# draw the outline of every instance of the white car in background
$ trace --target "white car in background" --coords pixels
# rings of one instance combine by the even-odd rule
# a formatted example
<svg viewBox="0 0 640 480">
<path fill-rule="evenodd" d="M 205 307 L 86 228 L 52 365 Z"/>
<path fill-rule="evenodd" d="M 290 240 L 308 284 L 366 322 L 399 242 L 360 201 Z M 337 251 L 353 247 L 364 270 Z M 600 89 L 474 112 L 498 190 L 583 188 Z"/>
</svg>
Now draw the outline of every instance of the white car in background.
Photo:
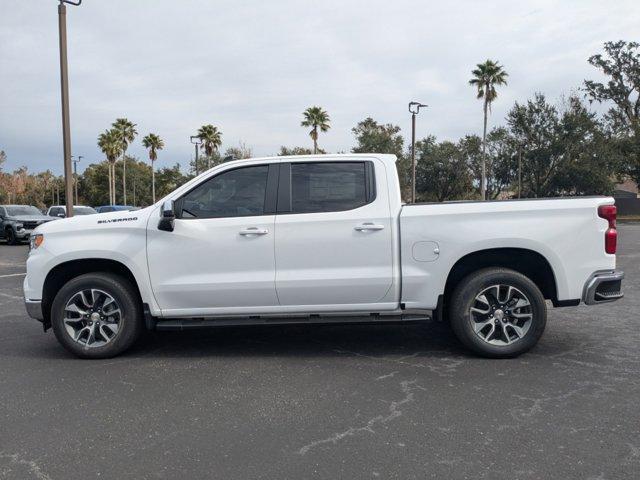
<svg viewBox="0 0 640 480">
<path fill-rule="evenodd" d="M 46 214 L 48 216 L 63 218 L 66 218 L 66 205 L 54 205 L 49 208 Z M 80 216 L 97 214 L 98 212 L 93 208 L 89 206 L 79 206 L 73 206 L 73 213 Z"/>
<path fill-rule="evenodd" d="M 462 344 L 486 357 L 514 357 L 534 347 L 546 325 L 546 299 L 558 307 L 607 302 L 621 298 L 622 272 L 616 270 L 616 210 L 612 197 L 593 197 L 402 205 L 395 155 L 351 154 L 249 159 L 221 164 L 186 183 L 152 206 L 137 211 L 78 216 L 40 226 L 32 237 L 23 290 L 28 313 L 52 329 L 63 346 L 82 358 L 104 358 L 116 355 L 129 348 L 144 329 L 180 329 L 227 325 L 294 323 L 403 322 L 435 317 L 449 321 Z"/>
</svg>

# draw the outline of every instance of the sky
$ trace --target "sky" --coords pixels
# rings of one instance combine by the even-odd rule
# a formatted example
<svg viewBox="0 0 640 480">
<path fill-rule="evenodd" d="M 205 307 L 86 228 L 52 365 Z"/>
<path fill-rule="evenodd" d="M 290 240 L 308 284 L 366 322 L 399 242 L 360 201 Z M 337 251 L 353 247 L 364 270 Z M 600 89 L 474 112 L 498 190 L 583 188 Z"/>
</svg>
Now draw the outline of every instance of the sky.
<svg viewBox="0 0 640 480">
<path fill-rule="evenodd" d="M 203 124 L 212 123 L 223 131 L 223 149 L 244 142 L 257 157 L 276 154 L 281 146 L 313 146 L 307 130 L 299 125 L 305 108 L 319 104 L 331 115 L 331 130 L 320 136 L 319 146 L 330 152 L 349 151 L 355 143 L 351 128 L 366 117 L 401 126 L 406 139 L 410 139 L 409 101 L 416 100 L 430 105 L 417 118 L 417 136 L 436 135 L 440 141 L 482 131 L 482 107 L 468 81 L 474 65 L 489 58 L 499 61 L 509 74 L 508 85 L 500 89 L 489 124 L 500 125 L 515 101 L 523 102 L 539 91 L 555 102 L 579 90 L 584 78 L 602 78 L 586 61 L 608 40 L 640 40 L 640 5 L 637 0 L 595 1 L 439 1 L 412 0 L 320 1 L 284 0 L 259 1 L 165 0 L 84 0 L 80 7 L 67 7 L 72 153 L 84 157 L 78 169 L 103 160 L 95 139 L 118 117 L 127 117 L 136 124 L 139 135 L 128 152 L 142 159 L 148 158 L 140 139 L 149 132 L 158 133 L 166 143 L 156 165 L 160 167 L 181 163 L 185 168 L 194 150 L 188 139 Z M 0 22 L 0 149 L 7 153 L 6 171 L 25 165 L 32 171 L 50 170 L 63 173 L 57 14 L 56 0 L 3 0 Z"/>
</svg>

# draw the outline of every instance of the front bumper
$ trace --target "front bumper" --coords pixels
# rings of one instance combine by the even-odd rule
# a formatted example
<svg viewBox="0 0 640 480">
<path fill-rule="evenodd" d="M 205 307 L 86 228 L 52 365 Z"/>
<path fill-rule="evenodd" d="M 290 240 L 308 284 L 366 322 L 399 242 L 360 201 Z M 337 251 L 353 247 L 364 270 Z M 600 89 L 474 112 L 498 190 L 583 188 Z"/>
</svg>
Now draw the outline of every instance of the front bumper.
<svg viewBox="0 0 640 480">
<path fill-rule="evenodd" d="M 621 284 L 624 277 L 624 272 L 619 270 L 612 271 L 600 271 L 593 274 L 585 284 L 583 296 L 583 300 L 586 304 L 590 305 L 615 301 L 623 297 L 624 295 L 621 288 Z"/>
<path fill-rule="evenodd" d="M 24 240 L 25 240 L 29 239 L 33 231 L 34 230 L 20 229 L 22 230 L 17 230 L 15 234 L 17 239 Z"/>
<path fill-rule="evenodd" d="M 25 299 L 24 304 L 25 302 L 25 307 L 29 316 L 34 319 L 38 320 L 42 322 L 44 321 L 44 316 L 42 310 L 42 305 L 40 300 L 31 300 Z"/>
</svg>

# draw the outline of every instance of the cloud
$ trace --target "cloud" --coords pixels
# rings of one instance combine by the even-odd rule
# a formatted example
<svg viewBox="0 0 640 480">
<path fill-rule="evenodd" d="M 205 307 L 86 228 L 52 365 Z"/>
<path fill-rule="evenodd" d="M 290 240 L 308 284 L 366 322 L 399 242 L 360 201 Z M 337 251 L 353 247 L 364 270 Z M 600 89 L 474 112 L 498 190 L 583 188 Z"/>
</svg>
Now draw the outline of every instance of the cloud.
<svg viewBox="0 0 640 480">
<path fill-rule="evenodd" d="M 330 151 L 349 150 L 353 143 L 351 128 L 366 116 L 400 125 L 408 134 L 407 102 L 415 99 L 430 104 L 420 115 L 417 133 L 451 139 L 481 130 L 481 107 L 467 83 L 473 65 L 488 58 L 499 60 L 509 72 L 509 85 L 501 90 L 490 123 L 500 124 L 511 105 L 541 91 L 553 99 L 578 88 L 584 78 L 598 76 L 585 60 L 607 40 L 636 39 L 640 14 L 634 2 L 567 1 L 432 2 L 397 0 L 300 2 L 295 0 L 220 2 L 185 0 L 178 2 L 108 0 L 84 0 L 82 7 L 68 7 L 69 51 L 73 152 L 85 157 L 86 164 L 102 160 L 94 140 L 117 117 L 126 116 L 137 124 L 139 133 L 157 132 L 165 139 L 166 149 L 160 153 L 159 165 L 187 164 L 193 149 L 188 139 L 202 123 L 214 123 L 222 129 L 225 147 L 244 141 L 259 155 L 275 154 L 281 145 L 309 145 L 307 131 L 299 126 L 302 110 L 311 105 L 322 105 L 332 116 L 332 129 L 320 138 L 320 146 Z M 62 165 L 56 2 L 22 0 L 3 10 L 0 27 L 0 145 L 8 154 L 7 169 L 25 165 L 34 171 L 49 168 L 60 174 Z M 131 149 L 132 154 L 147 158 L 138 140 Z"/>
</svg>

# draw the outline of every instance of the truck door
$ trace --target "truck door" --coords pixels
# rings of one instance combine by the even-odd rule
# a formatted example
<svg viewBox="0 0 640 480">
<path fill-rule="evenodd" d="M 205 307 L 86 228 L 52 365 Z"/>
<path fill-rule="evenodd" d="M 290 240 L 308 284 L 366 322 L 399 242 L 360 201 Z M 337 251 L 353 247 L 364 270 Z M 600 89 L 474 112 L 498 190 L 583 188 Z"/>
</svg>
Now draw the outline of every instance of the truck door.
<svg viewBox="0 0 640 480">
<path fill-rule="evenodd" d="M 382 301 L 392 285 L 393 253 L 391 220 L 386 183 L 376 182 L 374 161 L 300 161 L 281 164 L 278 195 L 278 212 L 275 229 L 276 287 L 280 305 L 299 306 L 301 310 L 314 310 L 302 306 L 314 306 L 372 304 Z"/>
<path fill-rule="evenodd" d="M 157 223 L 151 220 L 148 227 L 147 253 L 151 283 L 154 295 L 165 316 L 184 316 L 243 313 L 249 311 L 257 311 L 278 305 L 275 286 L 274 241 L 275 199 L 277 184 L 277 165 L 262 164 L 230 169 L 211 177 L 175 201 L 177 216 L 174 222 L 174 230 L 170 232 L 158 230 Z"/>
</svg>

